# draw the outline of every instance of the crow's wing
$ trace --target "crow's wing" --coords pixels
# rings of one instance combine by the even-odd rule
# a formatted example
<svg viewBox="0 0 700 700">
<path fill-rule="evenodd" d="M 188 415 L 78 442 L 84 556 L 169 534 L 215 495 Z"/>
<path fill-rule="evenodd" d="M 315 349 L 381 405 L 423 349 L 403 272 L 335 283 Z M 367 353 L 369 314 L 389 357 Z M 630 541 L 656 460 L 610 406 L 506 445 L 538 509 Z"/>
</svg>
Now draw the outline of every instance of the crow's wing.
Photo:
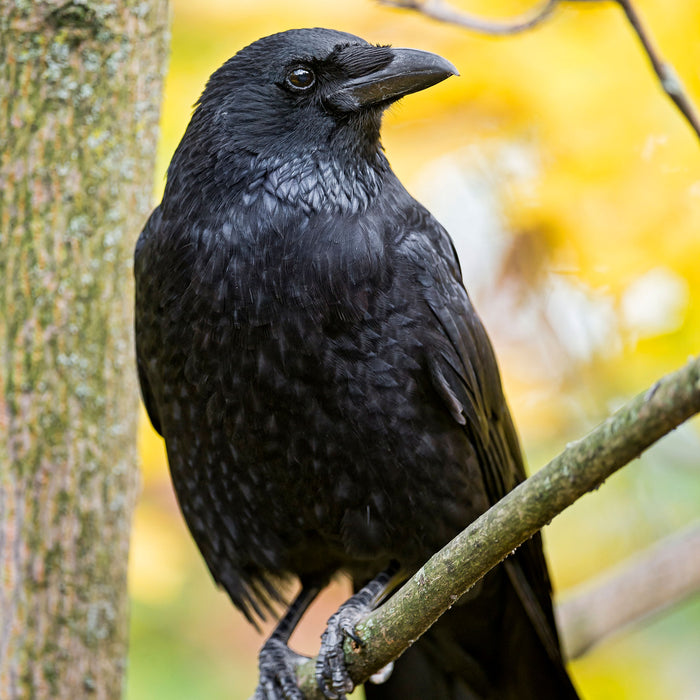
<svg viewBox="0 0 700 700">
<path fill-rule="evenodd" d="M 142 351 L 142 335 L 139 331 L 142 314 L 148 313 L 140 298 L 148 286 L 144 276 L 148 274 L 147 261 L 143 259 L 144 244 L 148 241 L 153 226 L 157 226 L 160 219 L 159 209 L 156 209 L 147 222 L 139 238 L 135 249 L 134 264 L 136 300 L 135 304 L 136 344 L 136 357 L 138 374 L 143 402 L 150 420 L 155 430 L 162 435 L 161 424 L 155 401 L 148 379 L 146 369 L 146 359 Z"/>
<path fill-rule="evenodd" d="M 478 458 L 489 502 L 493 504 L 526 478 L 520 445 L 505 399 L 495 356 L 488 336 L 468 297 L 462 282 L 458 259 L 450 237 L 428 211 L 414 203 L 407 213 L 407 231 L 401 246 L 403 252 L 411 261 L 420 295 L 429 309 L 428 319 L 432 317 L 430 340 L 426 348 L 428 369 L 433 383 L 456 422 L 466 432 Z M 561 664 L 561 655 L 551 603 L 551 587 L 539 533 L 505 561 L 507 574 L 551 660 Z"/>
</svg>

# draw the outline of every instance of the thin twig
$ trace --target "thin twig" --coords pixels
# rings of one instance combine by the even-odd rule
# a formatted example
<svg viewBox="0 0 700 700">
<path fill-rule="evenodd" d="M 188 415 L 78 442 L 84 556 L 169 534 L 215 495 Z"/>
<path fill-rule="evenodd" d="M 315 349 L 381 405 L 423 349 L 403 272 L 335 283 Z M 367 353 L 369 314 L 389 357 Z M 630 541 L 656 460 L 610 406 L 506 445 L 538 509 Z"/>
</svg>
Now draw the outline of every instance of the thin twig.
<svg viewBox="0 0 700 700">
<path fill-rule="evenodd" d="M 679 78 L 671 65 L 663 61 L 653 45 L 649 35 L 642 25 L 639 17 L 630 0 L 614 0 L 623 10 L 630 24 L 637 35 L 644 49 L 664 91 L 674 103 L 696 134 L 700 139 L 700 120 L 691 101 L 686 94 Z"/>
<path fill-rule="evenodd" d="M 432 19 L 490 35 L 510 35 L 530 29 L 549 17 L 559 2 L 598 3 L 609 0 L 548 0 L 530 15 L 504 23 L 498 23 L 461 12 L 443 0 L 377 0 L 380 4 L 414 11 Z M 629 23 L 638 37 L 663 90 L 673 102 L 694 131 L 700 140 L 700 118 L 692 102 L 686 93 L 680 80 L 672 66 L 660 57 L 630 0 L 611 0 L 621 7 Z"/>
<path fill-rule="evenodd" d="M 696 524 L 668 537 L 597 577 L 568 592 L 566 598 L 557 605 L 556 612 L 565 655 L 569 659 L 577 658 L 608 636 L 659 611 L 667 608 L 700 591 L 700 524 Z"/>
<path fill-rule="evenodd" d="M 480 18 L 461 12 L 442 0 L 379 0 L 379 4 L 405 9 L 413 10 L 438 21 L 446 22 L 479 32 L 494 35 L 509 35 L 525 31 L 544 21 L 553 11 L 560 0 L 548 0 L 540 7 L 526 15 L 508 22 L 497 22 Z"/>
<path fill-rule="evenodd" d="M 587 436 L 572 444 L 556 458 L 508 494 L 435 555 L 386 603 L 373 612 L 356 628 L 363 647 L 355 648 L 347 641 L 345 648 L 345 659 L 352 678 L 359 684 L 398 657 L 452 605 L 484 575 L 527 539 L 584 494 L 597 487 L 613 473 L 637 457 L 653 443 L 700 410 L 700 358 L 695 358 L 681 369 L 659 380 L 653 387 L 626 404 Z M 314 678 L 315 659 L 301 665 L 298 670 L 299 685 L 307 700 L 323 700 Z"/>
</svg>

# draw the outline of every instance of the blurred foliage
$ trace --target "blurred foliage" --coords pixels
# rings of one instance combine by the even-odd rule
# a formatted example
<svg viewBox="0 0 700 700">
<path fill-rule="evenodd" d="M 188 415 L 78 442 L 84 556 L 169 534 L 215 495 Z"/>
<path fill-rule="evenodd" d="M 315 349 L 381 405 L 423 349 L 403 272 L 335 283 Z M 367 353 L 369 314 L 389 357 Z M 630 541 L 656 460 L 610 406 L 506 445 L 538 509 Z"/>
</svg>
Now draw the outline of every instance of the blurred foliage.
<svg viewBox="0 0 700 700">
<path fill-rule="evenodd" d="M 617 6 L 606 3 L 564 3 L 551 19 L 533 32 L 504 39 L 485 37 L 359 0 L 336 3 L 306 0 L 290 4 L 275 1 L 173 0 L 172 55 L 164 102 L 156 197 L 160 196 L 167 164 L 209 74 L 238 49 L 261 36 L 295 26 L 327 26 L 355 33 L 375 42 L 427 49 L 448 57 L 462 74 L 396 105 L 385 118 L 384 143 L 391 162 L 405 184 L 447 226 L 457 242 L 467 284 L 483 316 L 500 358 L 509 397 L 532 469 L 539 466 L 602 419 L 626 397 L 642 389 L 698 351 L 700 323 L 700 149 L 697 140 L 656 83 L 645 58 Z M 183 523 L 172 494 L 162 443 L 142 416 L 143 495 L 135 522 L 130 575 L 133 609 L 127 700 L 250 697 L 257 676 L 256 653 L 262 639 L 215 589 Z M 565 589 L 698 517 L 700 498 L 700 441 L 696 422 L 680 429 L 556 520 L 545 532 L 555 585 Z M 603 700 L 700 698 L 700 600 L 696 599 L 611 639 L 571 666 L 583 697 Z M 635 0 L 664 57 L 673 64 L 696 103 L 700 102 L 700 4 L 694 0 Z M 347 593 L 347 582 L 339 582 L 314 609 L 293 641 L 299 650 L 313 653 L 324 621 Z M 533 5 L 521 0 L 462 0 L 462 9 L 506 18 Z"/>
</svg>

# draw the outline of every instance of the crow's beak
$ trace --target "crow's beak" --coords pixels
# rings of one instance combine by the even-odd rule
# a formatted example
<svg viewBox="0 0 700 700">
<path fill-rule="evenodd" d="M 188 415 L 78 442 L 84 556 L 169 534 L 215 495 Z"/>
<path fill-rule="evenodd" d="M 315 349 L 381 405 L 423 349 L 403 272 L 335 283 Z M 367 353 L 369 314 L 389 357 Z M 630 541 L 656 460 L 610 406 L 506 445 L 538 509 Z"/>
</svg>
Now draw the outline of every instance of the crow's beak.
<svg viewBox="0 0 700 700">
<path fill-rule="evenodd" d="M 327 98 L 331 105 L 343 111 L 354 111 L 371 106 L 385 106 L 408 94 L 428 88 L 453 75 L 459 75 L 458 71 L 450 62 L 435 54 L 421 50 L 402 48 L 391 48 L 391 62 L 378 69 L 347 80 Z"/>
</svg>

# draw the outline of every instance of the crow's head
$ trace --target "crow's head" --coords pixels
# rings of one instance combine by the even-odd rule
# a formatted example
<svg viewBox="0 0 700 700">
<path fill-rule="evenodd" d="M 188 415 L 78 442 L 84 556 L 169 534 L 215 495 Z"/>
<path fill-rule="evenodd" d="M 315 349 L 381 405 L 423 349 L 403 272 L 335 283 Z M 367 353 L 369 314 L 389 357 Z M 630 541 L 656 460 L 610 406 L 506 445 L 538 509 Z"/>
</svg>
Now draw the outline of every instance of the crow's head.
<svg viewBox="0 0 700 700">
<path fill-rule="evenodd" d="M 317 28 L 292 30 L 265 37 L 244 48 L 212 75 L 199 101 L 194 120 L 200 137 L 205 136 L 215 140 L 217 148 L 255 155 L 287 157 L 336 144 L 338 149 L 362 147 L 378 141 L 381 114 L 386 107 L 403 96 L 433 85 L 458 72 L 451 64 L 439 56 L 423 51 L 372 45 L 360 38 L 343 32 Z"/>
</svg>

